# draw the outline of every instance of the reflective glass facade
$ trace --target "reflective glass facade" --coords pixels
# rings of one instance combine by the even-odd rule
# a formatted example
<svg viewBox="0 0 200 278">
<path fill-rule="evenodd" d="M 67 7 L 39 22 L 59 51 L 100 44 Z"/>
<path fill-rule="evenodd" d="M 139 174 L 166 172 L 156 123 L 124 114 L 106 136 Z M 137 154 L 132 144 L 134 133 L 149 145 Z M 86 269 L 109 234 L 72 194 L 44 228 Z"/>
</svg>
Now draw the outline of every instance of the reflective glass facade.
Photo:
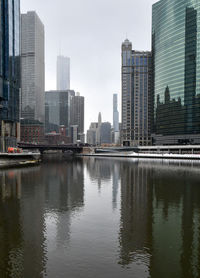
<svg viewBox="0 0 200 278">
<path fill-rule="evenodd" d="M 59 91 L 55 90 L 57 91 L 49 91 L 45 92 L 45 128 L 47 133 L 57 131 L 55 132 L 59 132 L 59 130 L 60 126 L 64 126 L 66 128 L 67 134 L 68 135 L 69 134 L 70 118 L 70 103 L 71 97 L 75 95 L 75 92 L 71 90 L 65 91 Z"/>
<path fill-rule="evenodd" d="M 0 59 L 0 105 L 1 103 L 0 112 L 0 120 L 11 122 L 19 122 L 19 103 L 20 81 L 20 0 L 0 0 Z"/>
<path fill-rule="evenodd" d="M 157 142 L 163 144 L 200 143 L 200 136 L 196 136 L 200 133 L 200 0 L 162 0 L 153 5 L 152 34 L 153 66 L 153 70 L 154 74 L 153 78 L 154 98 L 154 115 L 153 119 L 154 125 L 155 138 L 160 138 Z"/>
</svg>

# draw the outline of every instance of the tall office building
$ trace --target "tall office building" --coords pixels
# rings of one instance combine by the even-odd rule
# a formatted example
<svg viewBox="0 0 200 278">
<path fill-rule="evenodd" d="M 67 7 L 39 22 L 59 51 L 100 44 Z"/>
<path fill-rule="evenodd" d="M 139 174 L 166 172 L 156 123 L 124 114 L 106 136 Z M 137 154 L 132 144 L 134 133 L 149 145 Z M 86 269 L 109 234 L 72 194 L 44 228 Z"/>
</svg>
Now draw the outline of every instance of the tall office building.
<svg viewBox="0 0 200 278">
<path fill-rule="evenodd" d="M 21 53 L 22 57 L 21 66 L 21 73 L 22 77 L 21 80 L 22 84 L 21 117 L 27 119 L 31 119 L 38 120 L 44 123 L 45 108 L 44 110 L 45 94 L 45 78 L 44 45 L 44 26 L 37 14 L 33 11 L 21 15 L 21 26 L 22 30 L 21 35 Z"/>
<path fill-rule="evenodd" d="M 100 128 L 100 143 L 103 144 L 111 144 L 111 123 L 107 122 L 102 122 Z"/>
<path fill-rule="evenodd" d="M 12 1 L 1 0 L 0 3 L 0 134 L 1 138 L 0 143 L 0 151 L 5 151 L 8 146 L 16 146 L 16 139 L 19 138 L 19 106 L 20 84 L 20 0 Z"/>
<path fill-rule="evenodd" d="M 152 33 L 153 67 L 154 77 L 153 75 L 154 103 L 154 143 L 158 145 L 169 144 L 200 144 L 200 83 L 198 79 L 200 75 L 200 2 L 197 0 L 162 0 L 153 5 Z"/>
<path fill-rule="evenodd" d="M 70 90 L 70 58 L 69 58 L 61 55 L 57 57 L 57 90 Z"/>
<path fill-rule="evenodd" d="M 138 51 L 132 50 L 132 44 L 127 38 L 122 44 L 122 139 L 123 145 L 131 146 L 134 145 L 151 145 L 150 128 L 150 111 L 149 106 L 151 98 L 151 52 Z"/>
<path fill-rule="evenodd" d="M 66 135 L 69 136 L 70 124 L 70 107 L 71 99 L 74 95 L 75 97 L 75 92 L 70 90 L 66 91 L 58 91 L 54 90 L 56 91 L 47 91 L 45 94 L 45 128 L 47 133 L 52 132 L 56 132 L 58 133 L 61 126 L 65 128 L 66 130 Z"/>
<path fill-rule="evenodd" d="M 70 109 L 71 114 L 70 125 L 73 125 L 71 126 L 77 125 L 78 127 L 78 132 L 79 134 L 83 134 L 84 132 L 84 97 L 79 95 L 78 92 L 76 95 L 71 98 Z"/>
</svg>

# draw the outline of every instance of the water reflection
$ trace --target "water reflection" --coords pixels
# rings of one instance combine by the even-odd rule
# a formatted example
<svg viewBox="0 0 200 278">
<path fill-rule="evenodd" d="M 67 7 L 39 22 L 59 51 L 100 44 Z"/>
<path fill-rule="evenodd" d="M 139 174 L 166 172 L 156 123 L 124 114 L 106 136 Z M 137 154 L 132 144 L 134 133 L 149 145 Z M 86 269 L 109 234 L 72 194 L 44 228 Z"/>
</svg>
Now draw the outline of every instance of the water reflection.
<svg viewBox="0 0 200 278">
<path fill-rule="evenodd" d="M 200 277 L 200 194 L 199 175 L 200 163 L 194 162 L 187 162 L 136 160 L 88 158 L 84 159 L 67 159 L 59 161 L 44 162 L 40 167 L 15 170 L 0 171 L 0 277 L 30 278 L 47 277 L 88 277 L 101 277 L 172 278 L 195 278 Z"/>
<path fill-rule="evenodd" d="M 133 261 L 142 264 L 148 267 L 149 263 L 152 241 L 151 235 L 152 227 L 152 194 L 151 171 L 144 167 L 140 167 L 137 161 L 133 164 L 125 161 L 121 163 L 121 171 L 123 174 L 121 177 L 121 218 L 120 237 L 120 261 L 119 263 L 125 266 L 130 265 Z"/>
</svg>

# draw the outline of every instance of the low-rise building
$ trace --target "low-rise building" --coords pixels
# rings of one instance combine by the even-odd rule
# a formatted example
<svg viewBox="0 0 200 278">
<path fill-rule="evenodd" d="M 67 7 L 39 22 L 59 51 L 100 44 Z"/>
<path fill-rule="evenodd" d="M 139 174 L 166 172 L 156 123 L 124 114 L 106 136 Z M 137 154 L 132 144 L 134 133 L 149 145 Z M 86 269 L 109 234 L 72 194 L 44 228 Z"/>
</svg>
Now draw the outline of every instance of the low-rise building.
<svg viewBox="0 0 200 278">
<path fill-rule="evenodd" d="M 21 142 L 34 143 L 40 143 L 44 141 L 44 124 L 42 123 L 38 120 L 33 120 L 23 119 L 22 121 L 21 119 L 20 137 Z"/>
</svg>

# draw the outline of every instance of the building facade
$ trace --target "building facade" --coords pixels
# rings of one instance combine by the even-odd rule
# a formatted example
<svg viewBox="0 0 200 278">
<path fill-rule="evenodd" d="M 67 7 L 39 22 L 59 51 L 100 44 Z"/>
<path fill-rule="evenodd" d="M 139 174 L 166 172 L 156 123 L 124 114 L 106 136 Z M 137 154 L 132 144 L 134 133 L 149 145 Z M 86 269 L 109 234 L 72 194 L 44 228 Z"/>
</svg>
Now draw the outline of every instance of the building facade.
<svg viewBox="0 0 200 278">
<path fill-rule="evenodd" d="M 97 139 L 98 123 L 96 122 L 92 122 L 90 125 L 90 127 L 88 131 L 87 132 L 87 143 L 91 145 L 96 145 L 97 143 Z"/>
<path fill-rule="evenodd" d="M 45 100 L 45 73 L 44 38 L 44 26 L 37 14 L 33 11 L 26 14 L 22 14 L 21 19 L 22 32 L 21 33 L 21 53 L 22 57 L 21 62 L 21 82 L 22 86 L 21 107 L 21 117 L 25 119 L 29 119 L 38 120 L 44 123 L 45 110 L 44 106 Z"/>
<path fill-rule="evenodd" d="M 61 55 L 57 57 L 57 90 L 70 90 L 70 58 Z"/>
<path fill-rule="evenodd" d="M 150 113 L 151 87 L 151 82 L 152 71 L 151 67 L 152 63 L 151 52 L 139 51 L 132 50 L 132 44 L 127 38 L 122 44 L 122 141 L 123 145 L 131 146 L 136 145 L 151 145 L 150 126 Z"/>
<path fill-rule="evenodd" d="M 0 151 L 6 151 L 9 146 L 15 146 L 17 140 L 20 136 L 19 127 L 19 107 L 20 85 L 20 17 L 20 0 L 13 1 L 1 0 L 0 4 L 0 134 L 1 138 L 0 143 Z"/>
<path fill-rule="evenodd" d="M 66 128 L 66 136 L 69 136 L 70 130 L 70 108 L 71 98 L 75 96 L 75 92 L 70 90 L 66 91 L 58 91 L 54 90 L 56 91 L 47 91 L 45 94 L 45 129 L 46 133 L 54 132 L 59 133 L 60 128 L 61 126 Z"/>
<path fill-rule="evenodd" d="M 121 143 L 120 142 L 120 138 L 119 125 L 119 119 L 118 102 L 118 96 L 119 95 L 115 94 L 113 96 L 113 130 L 112 143 L 117 144 Z"/>
<path fill-rule="evenodd" d="M 78 126 L 78 134 L 84 134 L 84 97 L 79 95 L 80 94 L 77 94 L 71 98 L 70 109 L 70 125 L 74 126 L 74 125 Z"/>
<path fill-rule="evenodd" d="M 153 122 L 154 144 L 158 145 L 183 144 L 200 144 L 200 83 L 198 79 L 200 75 L 200 2 L 196 0 L 162 0 L 153 5 L 152 24 L 152 40 L 153 62 L 153 70 L 154 74 L 153 79 L 154 107 Z"/>
<path fill-rule="evenodd" d="M 111 144 L 111 123 L 107 122 L 103 122 L 101 123 L 100 132 L 100 144 Z"/>
<path fill-rule="evenodd" d="M 119 95 L 115 94 L 113 96 L 113 126 L 114 132 L 119 132 L 119 118 L 118 103 L 118 96 Z"/>
<path fill-rule="evenodd" d="M 34 143 L 43 143 L 44 141 L 44 123 L 42 123 L 37 120 L 33 120 L 23 119 L 25 120 L 21 120 L 20 127 L 20 135 L 21 133 L 20 140 L 21 142 Z"/>
</svg>

